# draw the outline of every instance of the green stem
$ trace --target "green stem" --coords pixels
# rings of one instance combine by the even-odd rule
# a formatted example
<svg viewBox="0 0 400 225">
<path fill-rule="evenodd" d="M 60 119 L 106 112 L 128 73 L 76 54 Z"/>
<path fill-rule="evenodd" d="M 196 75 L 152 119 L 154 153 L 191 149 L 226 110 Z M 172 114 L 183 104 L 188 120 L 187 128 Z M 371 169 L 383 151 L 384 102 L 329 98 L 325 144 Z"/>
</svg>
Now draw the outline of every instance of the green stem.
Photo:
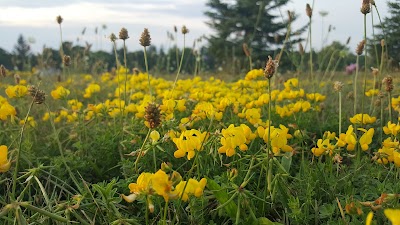
<svg viewBox="0 0 400 225">
<path fill-rule="evenodd" d="M 309 36 L 310 52 L 310 74 L 311 80 L 313 84 L 314 90 L 314 94 L 315 92 L 315 83 L 314 83 L 315 81 L 313 73 L 313 59 L 312 55 L 313 57 L 312 40 L 312 21 L 310 17 L 309 22 Z"/>
<path fill-rule="evenodd" d="M 146 142 L 147 142 L 147 140 L 149 137 L 151 130 L 152 129 L 149 129 L 144 141 L 137 155 L 137 158 L 135 162 L 135 169 L 138 173 L 137 166 L 137 165 L 139 161 L 144 147 Z"/>
<path fill-rule="evenodd" d="M 126 44 L 125 40 L 123 41 L 124 47 L 123 45 L 124 55 L 124 59 L 125 73 L 124 90 L 124 100 L 125 104 L 124 105 L 124 110 L 125 112 L 125 108 L 127 103 L 127 82 L 128 70 L 127 66 L 126 49 Z M 120 113 L 123 115 L 123 112 Z"/>
<path fill-rule="evenodd" d="M 21 202 L 17 204 L 32 211 L 39 213 L 48 217 L 54 220 L 56 220 L 60 222 L 67 223 L 69 222 L 68 219 L 65 218 L 47 211 L 40 208 L 38 208 L 26 202 Z"/>
<path fill-rule="evenodd" d="M 389 121 L 393 121 L 392 118 L 392 113 L 391 98 L 391 92 L 388 92 L 388 99 L 389 105 L 388 103 L 389 113 Z"/>
<path fill-rule="evenodd" d="M 145 215 L 145 219 L 146 225 L 150 224 L 149 223 L 149 217 L 148 213 L 149 209 L 149 202 L 148 198 L 150 197 L 146 196 L 146 204 Z"/>
<path fill-rule="evenodd" d="M 156 156 L 156 149 L 153 145 L 153 156 L 154 170 L 156 173 L 157 169 Z"/>
<path fill-rule="evenodd" d="M 364 37 L 365 45 L 364 50 L 365 54 L 364 63 L 364 74 L 363 89 L 361 103 L 361 127 L 363 126 L 364 108 L 364 102 L 366 89 L 366 85 L 367 67 L 367 46 L 366 29 L 366 14 L 364 14 Z"/>
<path fill-rule="evenodd" d="M 50 116 L 50 118 L 49 120 L 51 124 L 53 131 L 54 137 L 57 143 L 58 149 L 63 163 L 66 168 L 68 173 L 69 173 L 70 177 L 73 181 L 77 188 L 80 190 L 80 186 L 70 168 L 66 162 L 66 161 L 62 147 L 62 145 L 57 132 L 56 128 L 54 124 L 54 119 L 50 110 L 49 106 L 45 103 L 44 103 Z"/>
<path fill-rule="evenodd" d="M 163 224 L 166 225 L 167 224 L 166 221 L 167 212 L 168 206 L 168 201 L 166 201 L 165 204 L 163 218 Z"/>
<path fill-rule="evenodd" d="M 359 69 L 359 56 L 357 53 L 356 60 L 356 72 L 354 80 L 353 88 L 354 102 L 354 109 L 353 114 L 356 115 L 357 109 L 357 86 Z"/>
<path fill-rule="evenodd" d="M 376 38 L 374 30 L 375 26 L 374 23 L 373 10 L 371 10 L 371 17 L 372 33 L 373 39 L 376 44 Z M 378 53 L 377 46 L 378 45 L 374 44 L 374 48 L 376 61 L 376 67 L 380 66 L 379 65 L 379 58 Z"/>
<path fill-rule="evenodd" d="M 28 109 L 28 111 L 25 117 L 23 126 L 22 127 L 20 132 L 20 136 L 19 140 L 18 147 L 16 155 L 15 163 L 15 167 L 13 175 L 13 179 L 12 188 L 11 198 L 14 200 L 15 198 L 17 181 L 17 177 L 19 168 L 19 164 L 22 146 L 22 142 L 24 135 L 25 128 L 28 120 L 29 115 L 34 103 L 34 101 L 33 99 Z"/>
<path fill-rule="evenodd" d="M 339 91 L 338 95 L 339 93 L 339 122 L 338 120 L 339 128 L 339 135 L 341 134 L 341 130 L 342 114 L 342 104 L 341 95 L 341 91 Z"/>
<path fill-rule="evenodd" d="M 173 97 L 173 93 L 176 86 L 176 85 L 180 72 L 183 62 L 184 55 L 185 51 L 185 44 L 186 36 L 184 33 L 184 37 L 183 48 L 182 53 L 179 65 L 176 77 L 175 78 L 175 79 L 172 90 L 171 95 L 171 97 Z"/>
<path fill-rule="evenodd" d="M 236 215 L 236 219 L 235 224 L 238 225 L 240 220 L 240 210 L 241 200 L 241 196 L 239 193 L 238 198 L 238 203 L 237 203 L 238 205 Z"/>
<path fill-rule="evenodd" d="M 148 76 L 148 82 L 149 94 L 152 100 L 153 96 L 151 88 L 150 77 L 148 66 L 147 55 L 146 47 L 144 45 L 144 58 L 145 62 L 146 72 Z"/>
</svg>

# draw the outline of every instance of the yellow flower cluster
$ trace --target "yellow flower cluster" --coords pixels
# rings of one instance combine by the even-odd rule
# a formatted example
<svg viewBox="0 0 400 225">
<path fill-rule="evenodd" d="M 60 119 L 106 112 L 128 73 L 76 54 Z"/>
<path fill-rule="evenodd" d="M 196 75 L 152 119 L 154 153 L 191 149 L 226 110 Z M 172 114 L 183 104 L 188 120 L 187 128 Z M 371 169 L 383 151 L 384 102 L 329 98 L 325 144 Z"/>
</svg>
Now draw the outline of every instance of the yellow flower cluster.
<svg viewBox="0 0 400 225">
<path fill-rule="evenodd" d="M 89 84 L 87 88 L 86 87 L 85 92 L 83 96 L 85 98 L 89 98 L 95 93 L 101 92 L 100 91 L 100 85 L 92 83 L 93 84 Z"/>
<path fill-rule="evenodd" d="M 366 92 L 365 93 L 366 96 L 368 97 L 377 96 L 379 93 L 379 89 L 371 89 Z"/>
<path fill-rule="evenodd" d="M 11 165 L 11 163 L 9 159 L 8 158 L 8 147 L 4 145 L 1 145 L 0 148 L 0 173 L 2 173 L 6 172 L 10 169 Z"/>
<path fill-rule="evenodd" d="M 207 183 L 207 179 L 203 178 L 199 181 L 194 179 L 190 179 L 187 181 L 183 181 L 181 176 L 178 172 L 174 171 L 169 175 L 164 171 L 160 169 L 155 173 L 151 173 L 145 172 L 140 174 L 138 178 L 136 183 L 130 183 L 128 187 L 129 187 L 131 194 L 127 196 L 123 195 L 121 196 L 128 202 L 132 202 L 141 197 L 146 197 L 151 203 L 151 197 L 156 195 L 160 196 L 164 198 L 165 202 L 176 199 L 181 199 L 187 202 L 190 196 L 200 197 L 203 195 L 203 191 Z"/>
<path fill-rule="evenodd" d="M 8 86 L 5 91 L 8 97 L 11 98 L 20 98 L 26 96 L 27 92 L 28 92 L 28 88 L 26 86 L 22 85 L 17 85 L 13 86 Z"/>
<path fill-rule="evenodd" d="M 51 95 L 53 98 L 54 99 L 63 99 L 67 98 L 70 93 L 71 92 L 67 89 L 61 86 L 58 86 L 55 90 L 51 91 Z"/>
<path fill-rule="evenodd" d="M 195 155 L 195 151 L 200 151 L 207 137 L 207 132 L 199 132 L 201 131 L 194 129 L 190 129 L 192 130 L 186 130 L 182 132 L 179 138 L 173 138 L 173 141 L 176 145 L 178 149 L 174 152 L 174 157 L 179 158 L 181 158 L 187 155 L 188 160 L 192 159 Z"/>
<path fill-rule="evenodd" d="M 289 145 L 288 144 L 288 139 L 292 138 L 292 135 L 288 133 L 289 129 L 283 125 L 279 125 L 279 128 L 274 128 L 276 127 L 272 126 L 265 128 L 261 126 L 258 127 L 257 130 L 259 137 L 263 139 L 265 143 L 269 144 L 269 139 L 271 142 L 271 147 L 274 154 L 277 155 L 281 153 L 281 151 L 285 152 L 289 152 L 293 151 L 293 148 Z"/>
<path fill-rule="evenodd" d="M 220 141 L 222 145 L 218 150 L 219 154 L 220 153 L 226 154 L 229 157 L 233 156 L 236 152 L 235 150 L 237 147 L 242 151 L 247 151 L 248 149 L 247 143 L 248 145 L 256 136 L 247 125 L 243 124 L 239 125 L 241 126 L 236 127 L 232 124 L 226 129 L 222 129 L 221 133 L 223 137 L 220 140 Z"/>
<path fill-rule="evenodd" d="M 350 122 L 354 124 L 361 124 L 362 121 L 362 124 L 371 124 L 375 122 L 376 121 L 376 117 L 372 117 L 367 114 L 356 114 L 356 115 L 350 118 Z"/>
<path fill-rule="evenodd" d="M 4 121 L 8 119 L 8 117 L 13 118 L 16 116 L 16 111 L 14 107 L 10 104 L 9 103 L 4 97 L 0 96 L 0 120 L 2 120 Z"/>
<path fill-rule="evenodd" d="M 349 151 L 354 151 L 357 144 L 359 144 L 361 150 L 365 151 L 369 149 L 369 145 L 373 142 L 372 141 L 374 133 L 374 127 L 367 130 L 363 128 L 358 128 L 359 131 L 364 132 L 358 140 L 352 125 L 350 125 L 345 133 L 339 134 L 339 137 L 336 137 L 336 134 L 328 131 L 324 133 L 323 138 L 317 141 L 317 147 L 313 147 L 311 150 L 314 155 L 318 157 L 319 156 L 326 154 L 332 155 L 335 150 L 338 150 L 338 147 L 345 147 Z M 332 143 L 336 140 L 336 143 Z"/>
</svg>

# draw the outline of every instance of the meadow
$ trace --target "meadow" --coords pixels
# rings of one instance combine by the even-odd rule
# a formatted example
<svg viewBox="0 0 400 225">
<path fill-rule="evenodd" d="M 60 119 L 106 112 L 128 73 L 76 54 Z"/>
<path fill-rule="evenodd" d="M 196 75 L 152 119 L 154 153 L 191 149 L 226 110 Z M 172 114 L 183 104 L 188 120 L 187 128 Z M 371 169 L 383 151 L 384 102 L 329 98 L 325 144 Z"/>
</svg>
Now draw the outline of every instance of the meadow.
<svg viewBox="0 0 400 225">
<path fill-rule="evenodd" d="M 252 69 L 251 53 L 243 51 L 249 58 L 249 70 L 242 74 L 181 74 L 183 54 L 176 74 L 166 76 L 126 68 L 127 58 L 117 59 L 117 69 L 99 74 L 87 74 L 71 69 L 71 57 L 60 52 L 63 59 L 63 67 L 61 76 L 42 76 L 36 71 L 9 71 L 1 66 L 0 87 L 0 183 L 1 224 L 258 224 L 400 224 L 400 162 L 399 131 L 400 93 L 397 89 L 399 73 L 389 69 L 385 55 L 385 40 L 381 42 L 382 56 L 378 60 L 378 68 L 374 68 L 375 56 L 366 57 L 366 37 L 355 50 L 358 65 L 351 75 L 329 64 L 325 68 L 315 68 L 312 54 L 304 60 L 308 52 L 292 52 L 301 60 L 296 71 L 280 72 L 279 65 L 284 49 L 266 60 L 265 67 Z M 143 59 L 148 67 L 146 49 L 151 43 L 150 33 L 145 28 L 139 40 L 144 49 Z M 118 36 L 111 36 L 111 42 L 128 40 L 128 30 L 122 29 Z M 184 37 L 189 31 L 185 28 L 181 30 Z"/>
</svg>

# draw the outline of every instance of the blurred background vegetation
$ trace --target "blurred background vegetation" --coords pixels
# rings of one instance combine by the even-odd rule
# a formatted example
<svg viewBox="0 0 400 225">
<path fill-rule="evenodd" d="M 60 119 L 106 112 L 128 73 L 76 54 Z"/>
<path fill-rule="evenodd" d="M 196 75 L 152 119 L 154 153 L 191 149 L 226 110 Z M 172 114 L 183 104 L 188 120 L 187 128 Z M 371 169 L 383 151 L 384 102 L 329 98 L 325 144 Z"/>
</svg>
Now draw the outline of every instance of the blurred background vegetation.
<svg viewBox="0 0 400 225">
<path fill-rule="evenodd" d="M 195 70 L 212 73 L 219 71 L 235 74 L 247 72 L 249 68 L 249 59 L 243 50 L 243 44 L 247 45 L 251 54 L 253 68 L 262 68 L 268 55 L 275 56 L 284 48 L 281 60 L 280 72 L 291 71 L 301 71 L 301 67 L 307 68 L 306 63 L 310 54 L 303 54 L 299 46 L 300 42 L 305 45 L 305 51 L 309 51 L 305 40 L 301 38 L 305 32 L 307 24 L 297 30 L 290 29 L 289 24 L 297 19 L 298 12 L 277 13 L 281 7 L 287 4 L 289 0 L 237 0 L 233 1 L 209 0 L 207 4 L 209 10 L 204 14 L 210 19 L 206 22 L 215 32 L 211 35 L 204 35 L 191 43 L 186 43 L 185 49 L 177 48 L 182 45 L 176 41 L 181 31 L 175 27 L 166 37 L 173 43 L 170 48 L 151 46 L 146 50 L 151 73 L 155 75 L 169 74 L 176 72 L 179 59 L 178 55 L 185 51 L 185 55 L 182 68 L 182 74 L 193 74 Z M 35 69 L 44 75 L 59 73 L 62 65 L 59 50 L 45 47 L 38 54 L 31 52 L 29 39 L 20 34 L 12 52 L 8 52 L 0 47 L 0 63 L 9 69 L 18 71 Z M 400 59 L 400 43 L 397 39 L 400 35 L 400 29 L 398 25 L 400 20 L 400 0 L 395 0 L 387 3 L 389 7 L 389 16 L 383 19 L 382 24 L 376 27 L 375 35 L 369 42 L 369 55 L 375 59 L 378 68 L 381 49 L 380 39 L 385 39 L 387 43 L 389 64 L 394 68 L 398 68 Z M 84 46 L 78 42 L 64 41 L 63 45 L 64 53 L 71 56 L 73 60 L 72 71 L 99 74 L 116 67 L 114 50 L 110 47 L 109 51 L 91 51 L 92 44 L 86 42 Z M 328 62 L 331 61 L 330 70 L 334 68 L 339 71 L 345 71 L 346 66 L 355 62 L 354 50 L 349 48 L 347 44 L 335 41 L 313 52 L 317 57 L 314 67 L 322 71 L 327 70 Z M 142 50 L 132 51 L 128 49 L 127 62 L 130 69 L 137 68 L 143 72 L 145 68 Z M 119 59 L 123 59 L 123 50 L 121 44 L 121 48 L 116 51 Z M 328 38 L 330 32 L 336 32 L 330 25 L 325 32 Z M 81 39 L 85 34 L 86 29 L 83 29 Z"/>
</svg>

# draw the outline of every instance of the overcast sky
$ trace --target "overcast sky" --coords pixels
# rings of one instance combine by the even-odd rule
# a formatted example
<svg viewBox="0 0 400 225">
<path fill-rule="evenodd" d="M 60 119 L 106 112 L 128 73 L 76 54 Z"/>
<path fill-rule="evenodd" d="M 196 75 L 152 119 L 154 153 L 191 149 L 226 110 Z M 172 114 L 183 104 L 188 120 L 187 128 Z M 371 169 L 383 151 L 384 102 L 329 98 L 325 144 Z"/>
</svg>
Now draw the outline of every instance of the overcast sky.
<svg viewBox="0 0 400 225">
<path fill-rule="evenodd" d="M 63 39 L 77 43 L 83 44 L 87 41 L 93 44 L 92 50 L 102 49 L 107 51 L 111 50 L 112 46 L 106 37 L 113 32 L 117 35 L 121 27 L 127 27 L 130 38 L 127 42 L 128 49 L 135 50 L 140 48 L 138 40 L 144 28 L 149 28 L 153 45 L 167 47 L 172 43 L 168 43 L 167 31 L 172 32 L 174 24 L 179 28 L 183 25 L 187 26 L 191 32 L 187 35 L 187 46 L 191 46 L 194 40 L 201 36 L 211 34 L 211 29 L 204 23 L 209 19 L 203 15 L 208 9 L 205 4 L 208 0 L 116 0 L 112 1 L 100 0 L 37 0 L 33 1 L 23 0 L 0 0 L 0 47 L 11 52 L 20 33 L 31 41 L 32 50 L 37 53 L 45 45 L 49 47 L 58 48 L 60 40 L 59 27 L 55 20 L 56 16 L 61 15 L 64 19 L 63 26 Z M 360 12 L 361 0 L 315 0 L 313 22 L 313 45 L 319 49 L 322 44 L 322 29 L 326 36 L 329 25 L 335 28 L 328 37 L 328 44 L 335 40 L 345 42 L 350 35 L 351 37 L 350 47 L 354 48 L 363 37 L 363 16 Z M 312 4 L 312 0 L 291 0 L 290 4 L 281 10 L 285 17 L 287 9 L 294 11 L 299 15 L 299 19 L 294 23 L 294 28 L 298 28 L 307 23 L 308 18 L 305 14 L 305 7 L 306 3 Z M 375 0 L 377 6 L 382 17 L 387 16 L 386 0 Z M 371 14 L 368 14 L 368 33 L 371 34 Z M 322 19 L 319 11 L 327 11 L 328 15 Z M 374 10 L 374 23 L 380 23 Z M 81 36 L 82 30 L 86 27 L 86 34 Z M 100 29 L 103 24 L 108 27 L 104 30 Z M 98 27 L 98 35 L 95 35 L 95 27 Z M 278 16 L 280 11 L 275 11 Z"/>
</svg>

